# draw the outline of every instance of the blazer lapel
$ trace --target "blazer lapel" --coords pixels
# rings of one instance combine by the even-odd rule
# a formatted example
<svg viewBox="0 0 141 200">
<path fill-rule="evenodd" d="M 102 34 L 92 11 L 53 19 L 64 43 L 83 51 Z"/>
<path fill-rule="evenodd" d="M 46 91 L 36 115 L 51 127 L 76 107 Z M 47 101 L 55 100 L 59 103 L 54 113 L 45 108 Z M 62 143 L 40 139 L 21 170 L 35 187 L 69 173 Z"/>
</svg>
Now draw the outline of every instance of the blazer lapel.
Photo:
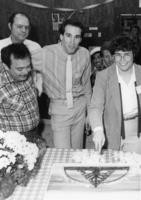
<svg viewBox="0 0 141 200">
<path fill-rule="evenodd" d="M 135 69 L 135 73 L 136 77 L 137 85 L 141 85 L 141 66 L 139 66 L 135 64 L 134 63 Z"/>
<path fill-rule="evenodd" d="M 134 63 L 135 69 L 135 73 L 136 79 L 137 87 L 141 87 L 141 66 L 139 66 L 135 64 Z M 138 94 L 140 102 L 140 107 L 141 105 L 141 93 L 139 94 Z"/>
<path fill-rule="evenodd" d="M 115 109 L 116 107 L 117 113 L 118 113 L 120 118 L 121 118 L 121 102 L 120 95 L 119 86 L 118 79 L 116 71 L 116 67 L 114 64 L 111 68 L 110 70 L 109 68 L 109 75 L 108 73 L 109 77 L 109 86 L 111 90 L 112 97 L 115 104 Z"/>
</svg>

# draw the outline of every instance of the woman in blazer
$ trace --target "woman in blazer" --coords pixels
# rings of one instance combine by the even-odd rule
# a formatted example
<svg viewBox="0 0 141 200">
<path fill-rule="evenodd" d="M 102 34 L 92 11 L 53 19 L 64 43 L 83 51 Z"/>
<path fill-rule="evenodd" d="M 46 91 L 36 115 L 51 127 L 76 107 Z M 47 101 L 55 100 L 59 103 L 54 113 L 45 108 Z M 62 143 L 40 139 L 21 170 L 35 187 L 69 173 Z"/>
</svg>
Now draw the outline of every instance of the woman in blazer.
<svg viewBox="0 0 141 200">
<path fill-rule="evenodd" d="M 133 151 L 141 153 L 141 144 L 140 133 L 141 129 L 140 125 L 141 95 L 141 66 L 134 63 L 134 55 L 133 42 L 129 37 L 125 36 L 119 36 L 112 41 L 111 46 L 111 51 L 114 57 L 114 64 L 108 68 L 102 71 L 97 73 L 95 84 L 93 89 L 93 93 L 89 110 L 89 118 L 91 127 L 93 134 L 93 139 L 95 146 L 96 150 L 101 151 L 102 146 L 107 142 L 107 148 L 118 150 L 123 149 L 121 150 L 128 151 Z"/>
</svg>

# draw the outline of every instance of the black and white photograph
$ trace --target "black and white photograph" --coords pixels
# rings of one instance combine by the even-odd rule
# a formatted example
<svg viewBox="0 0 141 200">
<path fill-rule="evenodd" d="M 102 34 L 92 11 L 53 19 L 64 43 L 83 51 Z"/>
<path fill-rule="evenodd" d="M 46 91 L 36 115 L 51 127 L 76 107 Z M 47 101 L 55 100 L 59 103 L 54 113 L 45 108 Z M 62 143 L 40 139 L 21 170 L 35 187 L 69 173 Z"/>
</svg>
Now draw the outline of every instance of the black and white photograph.
<svg viewBox="0 0 141 200">
<path fill-rule="evenodd" d="M 141 200 L 141 0 L 0 0 L 0 129 L 0 200 L 103 200 Z"/>
</svg>

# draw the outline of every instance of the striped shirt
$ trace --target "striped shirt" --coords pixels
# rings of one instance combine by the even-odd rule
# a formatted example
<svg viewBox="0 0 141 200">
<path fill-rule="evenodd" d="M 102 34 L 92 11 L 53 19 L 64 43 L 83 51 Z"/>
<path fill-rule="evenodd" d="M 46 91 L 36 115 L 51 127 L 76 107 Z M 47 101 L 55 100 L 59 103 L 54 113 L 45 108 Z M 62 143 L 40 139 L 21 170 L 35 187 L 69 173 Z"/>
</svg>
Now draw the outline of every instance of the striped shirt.
<svg viewBox="0 0 141 200">
<path fill-rule="evenodd" d="M 34 86 L 32 77 L 30 76 L 26 81 L 22 81 L 18 82 L 14 81 L 8 70 L 4 64 L 1 64 L 0 69 L 0 130 L 7 131 L 17 131 L 21 133 L 27 132 L 32 130 L 36 127 L 38 126 L 39 120 L 39 113 L 37 100 L 36 91 Z"/>
<path fill-rule="evenodd" d="M 50 46 L 45 46 L 43 49 L 43 84 L 45 93 L 52 99 L 50 100 L 66 100 L 66 69 L 67 55 L 64 51 L 60 43 L 57 44 L 49 45 Z M 88 106 L 90 102 L 91 92 L 90 76 L 91 68 L 91 64 L 89 52 L 86 48 L 82 47 L 79 47 L 75 54 L 71 55 L 72 63 L 72 90 L 73 98 L 77 98 L 85 94 L 87 101 Z"/>
</svg>

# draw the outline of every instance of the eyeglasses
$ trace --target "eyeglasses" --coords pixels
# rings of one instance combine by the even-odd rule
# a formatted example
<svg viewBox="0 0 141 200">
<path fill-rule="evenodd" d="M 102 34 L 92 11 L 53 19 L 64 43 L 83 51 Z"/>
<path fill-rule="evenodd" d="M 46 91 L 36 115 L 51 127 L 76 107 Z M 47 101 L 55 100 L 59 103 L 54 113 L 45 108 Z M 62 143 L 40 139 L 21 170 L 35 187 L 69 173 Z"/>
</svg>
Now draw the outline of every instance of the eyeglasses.
<svg viewBox="0 0 141 200">
<path fill-rule="evenodd" d="M 124 60 L 129 61 L 130 61 L 133 55 L 131 52 L 124 52 L 122 53 L 115 53 L 115 57 L 116 61 Z"/>
<path fill-rule="evenodd" d="M 25 25 L 15 24 L 16 27 L 21 30 L 24 29 L 26 30 L 24 31 L 29 31 L 30 30 L 30 26 L 26 25 L 28 26 Z"/>
</svg>

